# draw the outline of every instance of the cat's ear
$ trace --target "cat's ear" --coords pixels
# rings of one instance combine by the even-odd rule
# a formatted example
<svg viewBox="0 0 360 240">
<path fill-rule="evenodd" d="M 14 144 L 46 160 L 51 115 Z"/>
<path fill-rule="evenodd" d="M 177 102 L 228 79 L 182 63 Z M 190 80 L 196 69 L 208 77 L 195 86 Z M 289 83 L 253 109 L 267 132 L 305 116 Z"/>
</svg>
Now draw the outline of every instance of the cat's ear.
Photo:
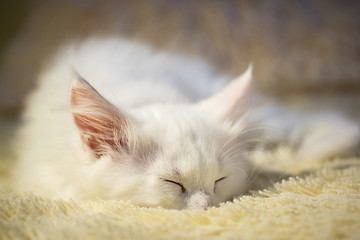
<svg viewBox="0 0 360 240">
<path fill-rule="evenodd" d="M 195 106 L 206 112 L 210 113 L 218 119 L 223 120 L 232 115 L 241 108 L 249 102 L 250 89 L 252 77 L 252 65 L 250 64 L 246 71 L 240 76 L 230 82 L 224 89 L 212 96 L 197 103 Z"/>
<path fill-rule="evenodd" d="M 129 124 L 129 118 L 122 113 L 104 98 L 87 82 L 77 74 L 74 74 L 71 89 L 71 105 L 74 121 L 80 132 L 82 141 L 89 149 L 93 151 L 94 155 L 98 158 L 105 154 L 110 150 L 116 150 L 124 153 L 129 151 L 128 139 L 126 135 L 126 131 Z"/>
</svg>

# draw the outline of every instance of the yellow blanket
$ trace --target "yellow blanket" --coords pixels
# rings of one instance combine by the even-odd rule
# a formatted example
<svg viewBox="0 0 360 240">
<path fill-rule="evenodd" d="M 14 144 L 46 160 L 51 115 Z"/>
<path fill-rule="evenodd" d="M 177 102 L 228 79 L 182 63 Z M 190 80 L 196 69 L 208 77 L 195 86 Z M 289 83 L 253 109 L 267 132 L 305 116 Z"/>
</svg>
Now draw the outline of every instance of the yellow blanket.
<svg viewBox="0 0 360 240">
<path fill-rule="evenodd" d="M 206 210 L 195 210 L 189 211 L 167 210 L 160 208 L 142 208 L 134 206 L 129 202 L 100 200 L 84 202 L 76 202 L 54 201 L 40 198 L 30 194 L 20 195 L 16 194 L 3 182 L 0 191 L 0 239 L 193 239 L 360 239 L 360 166 L 356 163 L 342 169 L 328 168 L 321 169 L 303 178 L 291 178 L 265 190 L 256 192 L 249 196 L 238 197 L 234 202 L 224 203 L 218 208 L 213 208 Z"/>
</svg>

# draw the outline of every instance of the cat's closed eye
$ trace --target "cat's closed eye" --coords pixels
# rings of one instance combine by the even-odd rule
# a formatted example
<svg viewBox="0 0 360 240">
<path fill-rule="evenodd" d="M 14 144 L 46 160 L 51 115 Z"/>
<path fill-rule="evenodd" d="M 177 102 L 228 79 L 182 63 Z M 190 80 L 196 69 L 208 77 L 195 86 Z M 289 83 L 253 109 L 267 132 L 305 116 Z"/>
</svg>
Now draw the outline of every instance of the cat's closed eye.
<svg viewBox="0 0 360 240">
<path fill-rule="evenodd" d="M 217 184 L 218 183 L 226 178 L 226 176 L 221 178 L 220 178 L 215 181 L 214 190 L 214 194 L 216 192 L 216 188 Z"/>
<path fill-rule="evenodd" d="M 180 183 L 172 180 L 166 179 L 162 179 L 163 181 L 177 185 L 181 188 L 182 193 L 185 193 L 186 191 L 185 187 Z"/>
</svg>

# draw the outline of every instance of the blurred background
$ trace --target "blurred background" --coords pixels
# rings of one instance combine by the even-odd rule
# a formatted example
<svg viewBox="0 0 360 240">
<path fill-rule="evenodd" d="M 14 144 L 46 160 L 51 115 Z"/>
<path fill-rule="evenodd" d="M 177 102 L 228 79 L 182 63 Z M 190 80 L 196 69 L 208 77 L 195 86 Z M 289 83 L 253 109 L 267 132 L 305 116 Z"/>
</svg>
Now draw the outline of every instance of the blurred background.
<svg viewBox="0 0 360 240">
<path fill-rule="evenodd" d="M 188 55 L 200 56 L 208 60 L 219 71 L 231 76 L 239 75 L 252 62 L 254 66 L 255 81 L 260 90 L 284 102 L 291 102 L 299 105 L 316 107 L 322 105 L 339 109 L 352 116 L 358 115 L 360 86 L 360 1 L 312 0 L 290 0 L 286 1 L 272 0 L 247 1 L 243 0 L 130 0 L 5 0 L 0 2 L 0 144 L 0 152 L 3 158 L 9 155 L 7 140 L 11 137 L 26 96 L 36 85 L 36 77 L 38 73 L 60 46 L 68 41 L 84 39 L 91 36 L 118 36 L 145 41 L 159 50 L 166 49 Z"/>
</svg>

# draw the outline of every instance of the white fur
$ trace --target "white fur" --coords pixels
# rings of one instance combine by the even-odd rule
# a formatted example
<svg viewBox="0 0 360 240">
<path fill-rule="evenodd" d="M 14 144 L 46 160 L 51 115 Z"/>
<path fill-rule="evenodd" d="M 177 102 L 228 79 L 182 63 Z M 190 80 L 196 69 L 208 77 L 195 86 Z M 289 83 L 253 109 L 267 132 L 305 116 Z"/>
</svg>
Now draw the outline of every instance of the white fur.
<svg viewBox="0 0 360 240">
<path fill-rule="evenodd" d="M 249 185 L 250 164 L 245 154 L 255 142 L 277 142 L 291 144 L 299 156 L 306 158 L 321 157 L 338 154 L 349 149 L 355 145 L 360 135 L 358 127 L 351 122 L 337 115 L 312 114 L 308 115 L 288 111 L 276 105 L 270 106 L 259 105 L 250 107 L 249 86 L 251 78 L 251 68 L 243 75 L 224 88 L 227 79 L 219 75 L 203 61 L 166 53 L 157 53 L 144 45 L 116 39 L 92 39 L 79 44 L 72 44 L 62 49 L 52 63 L 39 76 L 39 88 L 29 97 L 24 116 L 24 123 L 18 133 L 15 145 L 19 158 L 14 174 L 15 186 L 21 191 L 32 191 L 45 197 L 82 200 L 96 198 L 129 200 L 141 206 L 162 206 L 168 208 L 207 208 L 242 194 Z M 104 131 L 113 144 L 102 141 L 101 151 L 91 147 L 91 139 L 101 139 Z M 87 92 L 70 105 L 70 85 L 73 93 Z M 96 123 L 100 132 L 90 132 L 80 125 Z M 114 120 L 114 129 L 95 122 L 100 119 Z M 101 95 L 78 76 L 70 73 L 71 67 L 75 68 Z M 79 123 L 74 122 L 74 116 L 82 116 Z M 126 146 L 120 141 L 126 138 Z"/>
<path fill-rule="evenodd" d="M 356 153 L 360 140 L 360 130 L 359 125 L 347 118 L 335 112 L 321 110 L 317 111 L 304 111 L 285 108 L 273 103 L 259 107 L 251 113 L 247 121 L 259 124 L 269 130 L 261 131 L 258 134 L 252 133 L 269 146 L 274 145 L 288 146 L 293 153 L 292 158 L 301 161 L 322 161 L 331 158 L 341 157 Z"/>
<path fill-rule="evenodd" d="M 19 162 L 14 175 L 17 188 L 22 191 L 31 191 L 47 197 L 70 199 L 89 199 L 94 198 L 131 200 L 136 204 L 144 206 L 163 206 L 169 208 L 206 208 L 241 194 L 246 189 L 247 183 L 248 162 L 226 143 L 240 131 L 217 119 L 216 114 L 206 113 L 195 105 L 187 103 L 208 96 L 225 85 L 225 78 L 216 74 L 209 66 L 199 60 L 166 54 L 153 52 L 149 47 L 121 40 L 90 40 L 80 44 L 73 44 L 60 51 L 53 64 L 39 76 L 39 87 L 29 98 L 24 117 L 24 125 L 20 130 L 16 141 L 19 157 Z M 127 132 L 129 138 L 136 139 L 137 151 L 143 151 L 141 159 L 130 154 L 125 155 L 110 149 L 97 160 L 92 152 L 81 140 L 79 130 L 74 123 L 70 107 L 70 85 L 71 79 L 70 66 L 74 68 L 97 89 L 99 93 L 119 108 L 119 112 L 123 113 L 137 126 Z M 80 110 L 89 114 L 103 114 L 86 108 L 73 110 L 75 115 Z M 176 181 L 182 184 L 186 190 L 184 194 L 179 186 L 166 180 Z M 81 88 L 82 83 L 75 80 L 72 88 Z M 217 183 L 215 190 L 215 181 L 223 177 L 227 178 Z M 146 152 L 151 150 L 153 155 L 147 157 Z M 221 155 L 227 151 L 228 155 Z"/>
</svg>

